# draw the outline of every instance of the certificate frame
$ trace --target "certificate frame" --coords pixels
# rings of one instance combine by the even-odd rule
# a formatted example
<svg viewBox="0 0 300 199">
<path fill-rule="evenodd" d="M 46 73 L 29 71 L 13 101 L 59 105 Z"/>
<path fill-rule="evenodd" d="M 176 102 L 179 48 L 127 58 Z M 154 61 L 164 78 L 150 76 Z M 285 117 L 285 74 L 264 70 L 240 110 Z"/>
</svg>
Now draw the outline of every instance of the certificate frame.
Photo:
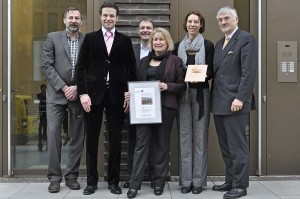
<svg viewBox="0 0 300 199">
<path fill-rule="evenodd" d="M 185 78 L 185 82 L 205 82 L 206 77 L 206 73 L 208 65 L 188 65 L 188 66 Z"/>
<path fill-rule="evenodd" d="M 128 82 L 128 89 L 130 93 L 129 114 L 130 124 L 153 124 L 162 123 L 162 112 L 161 97 L 161 93 L 158 85 L 159 81 L 136 81 L 134 82 Z"/>
</svg>

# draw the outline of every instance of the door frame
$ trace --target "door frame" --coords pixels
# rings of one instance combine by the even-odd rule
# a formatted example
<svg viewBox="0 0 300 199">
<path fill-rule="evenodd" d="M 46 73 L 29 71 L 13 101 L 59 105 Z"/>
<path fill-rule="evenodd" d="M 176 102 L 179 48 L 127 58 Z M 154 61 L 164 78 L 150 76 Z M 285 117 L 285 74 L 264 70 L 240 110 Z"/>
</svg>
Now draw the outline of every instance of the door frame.
<svg viewBox="0 0 300 199">
<path fill-rule="evenodd" d="M 0 41 L 2 44 L 0 48 L 0 73 L 1 71 L 0 91 L 2 102 L 0 105 L 0 110 L 2 114 L 0 114 L 0 141 L 1 145 L 0 150 L 0 159 L 2 163 L 0 166 L 0 177 L 24 176 L 28 175 L 41 176 L 45 176 L 45 170 L 19 170 L 14 173 L 11 162 L 12 157 L 11 148 L 11 128 L 10 130 L 11 122 L 11 102 L 10 98 L 11 94 L 11 62 L 10 58 L 11 48 L 11 2 L 13 0 L 4 0 L 0 2 L 0 10 L 2 10 L 2 19 L 0 22 Z M 94 21 L 96 19 L 94 15 L 99 15 L 94 6 L 99 4 L 97 0 L 85 0 L 87 7 L 87 18 L 86 22 L 87 32 L 93 31 L 95 27 Z M 3 95 L 7 96 L 7 100 L 5 103 L 3 100 Z M 99 8 L 99 6 L 96 7 Z"/>
<path fill-rule="evenodd" d="M 1 98 L 0 109 L 0 145 L 1 145 L 0 150 L 0 159 L 2 163 L 1 165 L 0 163 L 0 176 L 3 176 L 3 163 L 4 165 L 3 156 L 4 143 L 3 134 L 3 120 L 4 116 L 3 109 L 3 100 L 4 95 L 2 91 L 3 87 L 2 85 L 3 77 L 3 61 L 2 57 L 3 53 L 3 41 L 2 37 L 3 25 L 3 17 L 2 15 L 2 20 L 0 20 L 0 47 L 0 75 L 0 94 Z M 0 4 L 0 9 L 2 12 L 3 14 L 3 1 L 1 1 Z"/>
</svg>

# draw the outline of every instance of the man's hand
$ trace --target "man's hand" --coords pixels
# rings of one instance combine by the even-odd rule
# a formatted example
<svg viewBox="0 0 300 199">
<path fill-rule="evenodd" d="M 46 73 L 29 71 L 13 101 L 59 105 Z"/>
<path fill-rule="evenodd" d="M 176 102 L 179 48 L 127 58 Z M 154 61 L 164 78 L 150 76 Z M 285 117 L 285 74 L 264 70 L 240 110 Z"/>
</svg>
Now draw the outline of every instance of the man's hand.
<svg viewBox="0 0 300 199">
<path fill-rule="evenodd" d="M 77 86 L 72 86 L 68 87 L 65 93 L 66 98 L 71 101 L 73 101 L 77 99 Z"/>
<path fill-rule="evenodd" d="M 84 95 L 80 95 L 80 101 L 84 110 L 87 112 L 90 112 L 91 108 L 91 100 L 88 94 L 82 94 Z"/>
<path fill-rule="evenodd" d="M 240 111 L 243 107 L 243 101 L 237 100 L 239 99 L 234 99 L 233 103 L 232 101 L 231 110 L 233 112 Z"/>
<path fill-rule="evenodd" d="M 70 86 L 70 87 L 66 85 L 65 85 L 60 89 L 64 92 L 66 99 L 67 99 L 71 101 L 73 101 L 77 99 L 77 86 Z"/>
</svg>

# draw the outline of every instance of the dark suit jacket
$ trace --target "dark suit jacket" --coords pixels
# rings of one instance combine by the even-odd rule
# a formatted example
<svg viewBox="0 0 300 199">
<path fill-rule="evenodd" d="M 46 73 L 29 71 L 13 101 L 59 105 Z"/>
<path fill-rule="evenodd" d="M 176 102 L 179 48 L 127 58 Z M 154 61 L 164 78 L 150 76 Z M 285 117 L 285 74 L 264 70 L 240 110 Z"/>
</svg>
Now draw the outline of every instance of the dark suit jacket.
<svg viewBox="0 0 300 199">
<path fill-rule="evenodd" d="M 178 103 L 177 96 L 180 92 L 186 88 L 186 84 L 184 82 L 183 61 L 180 58 L 172 54 L 167 58 L 166 66 L 165 64 L 165 69 L 162 82 L 167 83 L 168 87 L 168 90 L 164 91 L 161 92 L 161 95 L 162 105 L 166 107 L 174 109 L 178 109 Z M 140 81 L 147 81 L 147 77 L 145 71 L 147 71 L 147 67 L 149 63 L 147 63 L 148 57 L 148 55 L 140 60 L 139 64 L 137 68 L 137 80 Z"/>
<path fill-rule="evenodd" d="M 139 43 L 137 44 L 133 44 L 133 49 L 135 57 L 135 60 L 138 61 L 140 60 L 140 45 L 142 44 Z"/>
<path fill-rule="evenodd" d="M 46 94 L 47 92 L 47 103 L 64 104 L 68 102 L 61 88 L 65 85 L 72 85 L 71 78 L 71 70 L 72 68 L 70 51 L 69 49 L 66 31 L 60 31 L 58 32 L 53 32 L 48 34 L 44 44 L 42 58 L 42 65 L 41 67 L 48 82 L 47 89 Z M 84 39 L 84 35 L 79 32 L 79 49 Z"/>
<path fill-rule="evenodd" d="M 214 57 L 214 76 L 212 90 L 212 113 L 218 115 L 228 115 L 246 113 L 250 112 L 254 102 L 253 92 L 256 76 L 256 72 L 258 61 L 257 49 L 254 36 L 249 33 L 242 31 L 239 28 L 234 34 L 224 49 L 223 51 L 222 49 L 224 41 L 224 37 L 216 43 Z M 235 98 L 244 102 L 243 107 L 241 111 L 233 112 L 230 110 L 232 102 Z"/>
<path fill-rule="evenodd" d="M 124 92 L 127 91 L 127 84 L 128 80 L 133 81 L 135 80 L 135 59 L 130 38 L 116 31 L 111 51 L 109 55 L 108 55 L 103 35 L 101 28 L 100 30 L 86 34 L 85 38 L 82 45 L 79 56 L 76 69 L 77 77 L 78 94 L 88 94 L 90 97 L 93 105 L 100 105 L 103 101 L 105 95 L 107 74 L 109 71 L 109 85 L 112 105 L 123 106 L 124 98 Z"/>
</svg>

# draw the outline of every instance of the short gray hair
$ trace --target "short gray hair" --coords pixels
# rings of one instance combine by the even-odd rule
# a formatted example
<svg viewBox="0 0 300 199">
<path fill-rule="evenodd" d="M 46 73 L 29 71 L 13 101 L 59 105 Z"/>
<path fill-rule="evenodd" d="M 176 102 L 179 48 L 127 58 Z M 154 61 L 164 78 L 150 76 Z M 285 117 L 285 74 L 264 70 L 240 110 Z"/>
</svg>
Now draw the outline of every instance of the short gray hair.
<svg viewBox="0 0 300 199">
<path fill-rule="evenodd" d="M 228 13 L 226 12 L 231 12 L 231 13 L 234 17 L 238 17 L 236 9 L 232 8 L 228 6 L 224 7 L 222 7 L 217 13 L 216 17 L 218 20 L 219 15 L 224 14 Z"/>
</svg>

